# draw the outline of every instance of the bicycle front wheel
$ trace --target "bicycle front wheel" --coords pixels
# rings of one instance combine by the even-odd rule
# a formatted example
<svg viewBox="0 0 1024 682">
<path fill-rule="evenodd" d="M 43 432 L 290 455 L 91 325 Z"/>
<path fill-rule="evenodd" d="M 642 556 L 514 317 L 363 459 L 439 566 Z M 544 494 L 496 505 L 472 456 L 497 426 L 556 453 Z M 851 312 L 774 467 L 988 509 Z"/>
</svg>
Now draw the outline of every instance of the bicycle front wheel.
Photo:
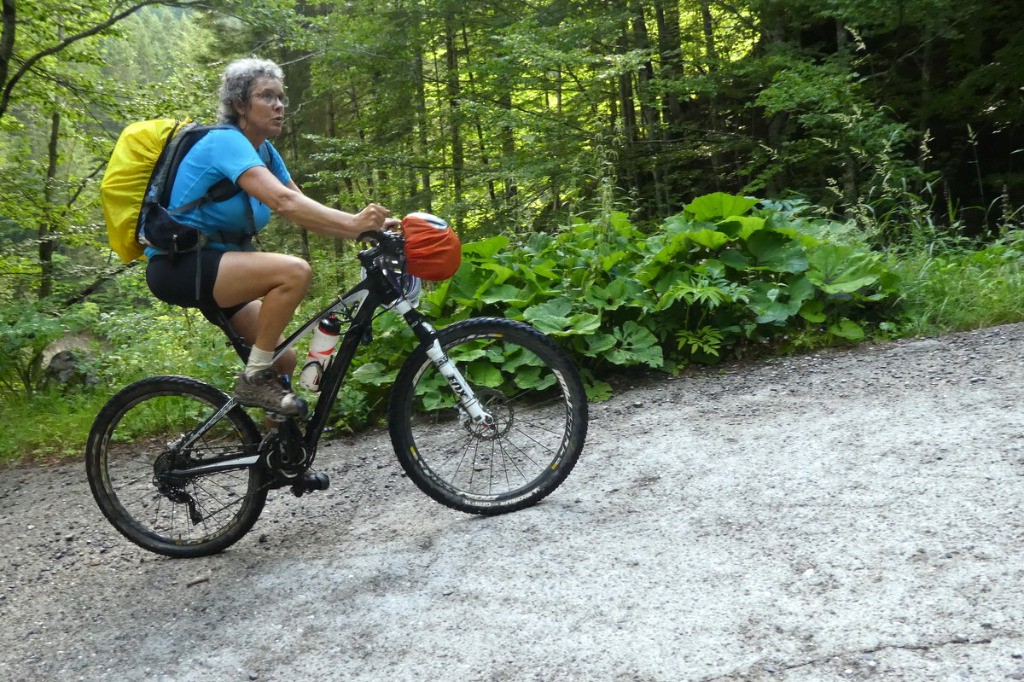
<svg viewBox="0 0 1024 682">
<path fill-rule="evenodd" d="M 225 406 L 230 397 L 207 383 L 184 377 L 162 376 L 143 380 L 121 390 L 101 410 L 91 429 L 86 452 L 86 468 L 93 496 L 110 523 L 130 541 L 152 552 L 173 557 L 198 557 L 217 553 L 238 541 L 251 529 L 265 505 L 267 493 L 263 466 L 259 465 L 180 476 L 175 472 L 234 457 L 255 457 L 259 446 L 259 431 L 243 408 L 236 406 L 219 417 L 201 436 L 194 436 L 196 429 Z"/>
<path fill-rule="evenodd" d="M 439 342 L 495 423 L 487 427 L 473 422 L 459 404 L 447 381 L 427 357 L 425 345 L 419 346 L 405 362 L 395 382 L 390 409 L 390 434 L 399 462 L 418 487 L 440 503 L 467 513 L 494 515 L 515 511 L 536 504 L 562 483 L 573 468 L 583 448 L 587 429 L 587 402 L 581 379 L 568 357 L 546 336 L 526 324 L 504 319 L 476 318 L 458 323 L 439 331 Z"/>
</svg>

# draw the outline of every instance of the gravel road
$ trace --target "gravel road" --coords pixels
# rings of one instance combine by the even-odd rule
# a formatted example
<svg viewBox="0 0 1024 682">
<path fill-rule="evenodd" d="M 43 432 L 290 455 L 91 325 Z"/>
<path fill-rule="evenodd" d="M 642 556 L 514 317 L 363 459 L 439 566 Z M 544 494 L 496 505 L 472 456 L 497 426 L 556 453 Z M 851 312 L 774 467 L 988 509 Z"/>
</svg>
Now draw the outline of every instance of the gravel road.
<svg viewBox="0 0 1024 682">
<path fill-rule="evenodd" d="M 374 681 L 680 680 L 1024 680 L 1024 522 L 1019 508 L 1024 497 L 1024 325 L 689 372 L 678 378 L 635 386 L 592 408 L 590 436 L 581 462 L 561 488 L 535 508 L 498 518 L 474 518 L 448 510 L 423 495 L 400 472 L 384 432 L 327 444 L 317 461 L 332 480 L 332 489 L 297 499 L 279 490 L 251 534 L 222 555 L 198 560 L 168 560 L 135 548 L 109 528 L 91 498 L 81 464 L 0 470 L 0 680 Z"/>
</svg>

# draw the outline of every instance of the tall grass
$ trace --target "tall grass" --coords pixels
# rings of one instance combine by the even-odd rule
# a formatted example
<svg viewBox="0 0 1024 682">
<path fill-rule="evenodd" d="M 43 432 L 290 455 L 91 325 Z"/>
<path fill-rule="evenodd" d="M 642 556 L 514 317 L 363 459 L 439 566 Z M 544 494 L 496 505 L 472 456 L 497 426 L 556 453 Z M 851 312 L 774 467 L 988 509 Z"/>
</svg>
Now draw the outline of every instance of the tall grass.
<svg viewBox="0 0 1024 682">
<path fill-rule="evenodd" d="M 907 335 L 931 335 L 996 325 L 1024 320 L 1024 230 L 1013 230 L 994 242 L 983 246 L 939 241 L 925 249 L 903 249 L 893 254 L 893 269 L 901 276 L 902 308 L 901 333 Z"/>
<path fill-rule="evenodd" d="M 1006 191 L 985 210 L 978 208 L 965 210 L 944 199 L 941 183 L 934 180 L 923 184 L 918 192 L 911 191 L 906 182 L 882 182 L 875 199 L 865 198 L 852 212 L 863 233 L 890 256 L 890 266 L 901 278 L 901 318 L 898 325 L 900 336 L 932 335 L 985 327 L 1024 320 L 1024 207 L 1011 208 Z M 1000 225 L 994 232 L 980 227 L 969 229 L 962 217 L 967 213 L 985 216 L 984 225 Z"/>
<path fill-rule="evenodd" d="M 0 464 L 16 462 L 32 462 L 36 463 L 81 457 L 85 448 L 85 436 L 89 431 L 93 420 L 109 396 L 105 393 L 79 393 L 71 395 L 62 395 L 55 391 L 35 393 L 32 397 L 18 395 L 2 397 L 3 427 L 0 431 Z"/>
</svg>

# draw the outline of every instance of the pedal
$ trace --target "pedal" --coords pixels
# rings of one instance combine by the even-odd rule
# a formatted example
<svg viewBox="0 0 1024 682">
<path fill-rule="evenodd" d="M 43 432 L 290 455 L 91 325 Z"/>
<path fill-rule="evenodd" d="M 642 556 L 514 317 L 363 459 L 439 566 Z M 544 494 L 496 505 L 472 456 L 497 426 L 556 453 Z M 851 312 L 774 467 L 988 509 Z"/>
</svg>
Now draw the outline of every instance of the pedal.
<svg viewBox="0 0 1024 682">
<path fill-rule="evenodd" d="M 323 473 L 319 473 L 307 472 L 294 481 L 291 487 L 291 491 L 296 497 L 300 497 L 307 492 L 326 490 L 329 486 L 329 477 Z"/>
<path fill-rule="evenodd" d="M 277 422 L 282 422 L 288 419 L 304 419 L 308 417 L 309 411 L 309 405 L 307 401 L 301 397 L 297 399 L 298 410 L 296 414 L 290 415 L 277 412 L 264 408 L 267 419 Z"/>
</svg>

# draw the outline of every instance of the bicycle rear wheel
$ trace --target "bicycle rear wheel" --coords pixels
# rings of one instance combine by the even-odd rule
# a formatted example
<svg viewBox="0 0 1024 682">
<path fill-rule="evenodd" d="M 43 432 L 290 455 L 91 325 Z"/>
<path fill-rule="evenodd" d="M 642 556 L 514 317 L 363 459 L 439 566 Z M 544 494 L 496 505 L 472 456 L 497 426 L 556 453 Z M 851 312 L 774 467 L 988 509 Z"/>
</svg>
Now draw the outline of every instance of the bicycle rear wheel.
<svg viewBox="0 0 1024 682">
<path fill-rule="evenodd" d="M 206 556 L 224 550 L 246 534 L 259 517 L 267 498 L 263 465 L 180 477 L 171 472 L 225 457 L 255 456 L 259 446 L 259 431 L 243 408 L 236 406 L 212 423 L 207 431 L 188 445 L 191 433 L 230 401 L 227 395 L 210 385 L 187 377 L 160 376 L 142 380 L 119 391 L 101 410 L 91 429 L 86 450 L 86 468 L 93 496 L 110 523 L 130 541 L 152 552 L 178 558 Z"/>
<path fill-rule="evenodd" d="M 508 513 L 536 504 L 561 484 L 573 468 L 583 448 L 587 429 L 587 401 L 581 380 L 570 360 L 550 339 L 528 325 L 504 319 L 478 318 L 457 323 L 439 332 L 439 340 L 448 357 L 453 360 L 483 406 L 496 422 L 493 429 L 474 424 L 458 403 L 446 380 L 427 357 L 425 345 L 419 346 L 405 362 L 394 384 L 390 409 L 390 436 L 401 465 L 418 487 L 440 503 L 465 512 L 486 515 Z"/>
</svg>

